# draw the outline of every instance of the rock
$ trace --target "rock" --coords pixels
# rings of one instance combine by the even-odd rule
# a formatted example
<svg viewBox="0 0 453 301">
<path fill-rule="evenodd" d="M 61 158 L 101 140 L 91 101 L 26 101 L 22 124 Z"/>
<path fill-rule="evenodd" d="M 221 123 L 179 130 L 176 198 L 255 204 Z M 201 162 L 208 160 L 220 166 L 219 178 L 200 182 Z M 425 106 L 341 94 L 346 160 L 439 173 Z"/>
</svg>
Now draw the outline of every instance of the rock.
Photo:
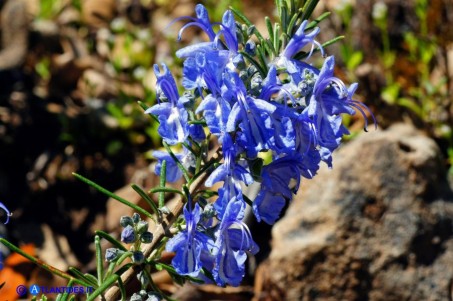
<svg viewBox="0 0 453 301">
<path fill-rule="evenodd" d="M 362 135 L 346 145 L 335 154 L 333 170 L 322 168 L 315 179 L 304 181 L 299 193 L 289 207 L 285 216 L 273 228 L 272 250 L 268 260 L 259 267 L 256 288 L 255 300 L 421 300 L 451 300 L 453 292 L 453 194 L 446 180 L 446 176 L 440 153 L 434 141 L 406 125 L 396 125 L 385 131 L 378 131 Z"/>
</svg>

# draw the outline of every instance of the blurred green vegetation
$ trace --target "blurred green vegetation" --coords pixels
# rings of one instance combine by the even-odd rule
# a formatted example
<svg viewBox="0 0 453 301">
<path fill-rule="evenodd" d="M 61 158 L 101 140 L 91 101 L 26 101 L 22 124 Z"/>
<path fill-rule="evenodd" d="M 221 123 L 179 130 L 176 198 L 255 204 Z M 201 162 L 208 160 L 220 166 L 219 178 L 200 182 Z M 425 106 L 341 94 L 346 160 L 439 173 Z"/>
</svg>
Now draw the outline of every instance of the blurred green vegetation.
<svg viewBox="0 0 453 301">
<path fill-rule="evenodd" d="M 359 81 L 356 70 L 362 65 L 372 64 L 380 71 L 383 83 L 380 87 L 380 95 L 373 96 L 380 100 L 375 103 L 387 106 L 389 110 L 381 110 L 379 105 L 372 109 L 380 121 L 384 120 L 387 125 L 398 120 L 391 120 L 392 116 L 384 115 L 393 108 L 400 114 L 403 120 L 411 122 L 437 140 L 446 156 L 450 174 L 453 176 L 453 106 L 449 94 L 453 80 L 448 72 L 448 58 L 438 59 L 447 53 L 450 41 L 446 37 L 441 35 L 442 30 L 436 28 L 437 22 L 431 20 L 440 14 L 453 14 L 451 10 L 438 6 L 446 3 L 441 1 L 414 0 L 407 2 L 405 14 L 413 14 L 414 25 L 410 26 L 395 18 L 398 1 L 377 1 L 370 3 L 372 24 L 377 31 L 375 36 L 369 35 L 377 40 L 380 46 L 375 54 L 373 49 L 367 49 L 356 42 L 357 36 L 353 34 L 355 29 L 351 23 L 355 16 L 360 13 L 350 1 L 341 1 L 341 5 L 337 6 L 336 13 L 340 17 L 346 38 L 340 47 L 341 60 L 345 67 L 347 76 L 350 81 Z M 366 90 L 367 86 L 361 85 L 360 90 Z M 399 28 L 393 28 L 400 21 Z M 398 31 L 398 35 L 390 35 Z"/>
</svg>

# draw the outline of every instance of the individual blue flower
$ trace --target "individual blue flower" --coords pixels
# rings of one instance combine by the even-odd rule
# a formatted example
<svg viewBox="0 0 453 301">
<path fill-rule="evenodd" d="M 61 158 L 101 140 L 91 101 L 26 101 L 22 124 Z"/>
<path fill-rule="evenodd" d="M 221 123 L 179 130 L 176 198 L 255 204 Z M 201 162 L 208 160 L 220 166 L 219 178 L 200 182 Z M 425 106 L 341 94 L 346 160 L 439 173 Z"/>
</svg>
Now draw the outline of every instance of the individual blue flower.
<svg viewBox="0 0 453 301">
<path fill-rule="evenodd" d="M 222 146 L 222 150 L 224 159 L 224 163 L 215 169 L 208 178 L 205 183 L 206 187 L 211 187 L 215 182 L 224 181 L 223 187 L 218 190 L 219 196 L 215 202 L 214 207 L 218 213 L 218 218 L 222 220 L 228 204 L 233 198 L 243 202 L 244 203 L 240 181 L 248 185 L 252 183 L 253 179 L 248 171 L 236 161 L 237 149 L 228 133 L 224 137 Z"/>
<path fill-rule="evenodd" d="M 190 199 L 184 208 L 184 216 L 186 223 L 186 229 L 180 232 L 175 236 L 169 240 L 166 246 L 166 251 L 176 253 L 172 261 L 172 264 L 179 275 L 184 275 L 197 276 L 204 263 L 203 258 L 210 256 L 207 254 L 213 246 L 212 240 L 208 236 L 197 230 L 197 225 L 200 220 L 201 214 L 201 209 L 197 202 L 191 211 L 190 208 L 191 201 Z"/>
<path fill-rule="evenodd" d="M 304 112 L 312 119 L 316 130 L 316 141 L 321 148 L 322 159 L 331 166 L 331 153 L 339 146 L 342 136 L 350 132 L 343 126 L 341 114 L 345 114 L 354 115 L 357 109 L 366 120 L 366 115 L 359 102 L 352 100 L 352 96 L 357 86 L 353 84 L 348 90 L 342 81 L 333 75 L 334 71 L 334 57 L 330 56 L 325 61 L 314 86 L 312 95 L 308 105 Z M 364 109 L 370 111 L 363 104 Z"/>
<path fill-rule="evenodd" d="M 310 118 L 306 117 L 305 114 L 301 114 L 295 119 L 293 119 L 293 125 L 296 133 L 295 142 L 296 148 L 295 146 L 296 153 L 300 154 L 302 158 L 301 168 L 299 170 L 302 176 L 306 178 L 311 179 L 318 171 L 321 160 L 321 156 L 318 145 L 316 141 L 316 131 L 315 126 Z"/>
<path fill-rule="evenodd" d="M 315 45 L 319 47 L 322 52 L 323 50 L 322 46 L 316 41 L 313 39 L 319 34 L 320 30 L 319 27 L 314 28 L 310 33 L 306 34 L 305 33 L 306 28 L 308 24 L 308 20 L 304 20 L 299 27 L 286 46 L 281 55 L 283 57 L 290 59 L 308 44 L 312 44 L 311 48 L 310 53 L 314 50 Z"/>
<path fill-rule="evenodd" d="M 186 141 L 189 132 L 188 125 L 188 114 L 183 105 L 188 100 L 184 97 L 179 97 L 179 95 L 175 81 L 167 66 L 162 63 L 163 73 L 160 72 L 158 65 L 154 65 L 154 70 L 157 77 L 157 90 L 158 100 L 166 99 L 170 102 L 161 102 L 146 110 L 145 113 L 150 114 L 157 115 L 160 123 L 158 128 L 158 132 L 166 143 L 172 145 Z"/>
<path fill-rule="evenodd" d="M 7 224 L 9 221 L 11 214 L 10 212 L 4 204 L 0 202 L 0 209 L 4 211 L 5 216 L 6 214 L 6 218 L 5 222 L 2 223 Z"/>
<path fill-rule="evenodd" d="M 130 243 L 134 243 L 136 241 L 136 237 L 134 228 L 131 226 L 129 225 L 125 228 L 124 228 L 121 234 L 121 241 L 128 244 Z"/>
<path fill-rule="evenodd" d="M 233 13 L 228 9 L 224 14 L 222 19 L 222 23 L 220 25 L 220 30 L 217 34 L 214 40 L 215 44 L 219 44 L 219 39 L 222 35 L 224 38 L 227 49 L 234 55 L 238 52 L 238 42 L 236 32 L 236 25 Z"/>
<path fill-rule="evenodd" d="M 166 181 L 172 183 L 177 181 L 181 178 L 183 174 L 182 172 L 173 158 L 168 152 L 160 151 L 155 151 L 151 154 L 158 159 L 155 169 L 155 173 L 159 176 L 161 175 L 162 163 L 165 159 L 166 163 Z M 177 159 L 181 162 L 185 154 L 180 153 L 176 153 L 175 155 Z"/>
<path fill-rule="evenodd" d="M 302 156 L 298 153 L 291 155 L 287 155 L 272 162 L 264 167 L 262 171 L 262 178 L 261 189 L 254 202 L 252 207 L 255 215 L 258 221 L 262 220 L 269 224 L 275 223 L 287 201 L 291 200 L 293 195 L 298 191 L 300 183 L 302 165 Z"/>
<path fill-rule="evenodd" d="M 225 75 L 225 83 L 235 102 L 232 108 L 227 125 L 226 130 L 229 132 L 235 132 L 238 125 L 240 129 L 237 135 L 236 142 L 245 149 L 248 157 L 255 158 L 258 152 L 262 150 L 270 149 L 272 144 L 271 141 L 274 131 L 273 126 L 271 123 L 270 115 L 275 111 L 276 106 L 264 100 L 251 97 L 247 93 L 244 84 L 237 74 L 233 72 L 227 72 Z"/>
<path fill-rule="evenodd" d="M 190 124 L 189 127 L 189 134 L 192 139 L 197 142 L 202 142 L 206 139 L 206 135 L 203 126 L 199 124 Z"/>
<path fill-rule="evenodd" d="M 210 21 L 207 9 L 201 4 L 197 4 L 195 8 L 195 13 L 196 11 L 197 18 L 194 18 L 189 16 L 185 16 L 177 18 L 171 23 L 178 22 L 176 21 L 187 19 L 191 21 L 183 26 L 180 30 L 178 36 L 178 41 L 179 39 L 180 41 L 183 31 L 189 27 L 194 26 L 198 27 L 204 31 L 208 36 L 210 40 L 214 40 L 214 39 L 216 35 L 212 28 L 212 25 Z"/>
<path fill-rule="evenodd" d="M 247 257 L 247 252 L 255 254 L 260 250 L 254 241 L 248 228 L 242 220 L 244 216 L 245 203 L 237 199 L 233 198 L 228 204 L 225 213 L 218 230 L 215 244 L 217 248 L 215 250 L 215 266 L 213 272 L 213 276 L 219 286 L 227 285 L 238 286 L 240 283 L 245 273 L 245 268 L 244 264 Z"/>
</svg>

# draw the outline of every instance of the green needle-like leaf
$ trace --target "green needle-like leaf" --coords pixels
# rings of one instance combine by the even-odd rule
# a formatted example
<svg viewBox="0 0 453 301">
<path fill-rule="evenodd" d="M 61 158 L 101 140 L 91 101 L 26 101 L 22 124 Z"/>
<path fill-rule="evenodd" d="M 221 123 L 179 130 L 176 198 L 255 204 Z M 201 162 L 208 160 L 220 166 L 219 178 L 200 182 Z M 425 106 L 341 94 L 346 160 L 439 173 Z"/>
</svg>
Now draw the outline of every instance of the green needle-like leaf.
<svg viewBox="0 0 453 301">
<path fill-rule="evenodd" d="M 185 178 L 188 183 L 190 180 L 190 176 L 187 170 L 182 164 L 173 152 L 169 146 L 166 142 L 163 142 L 163 144 L 165 148 L 169 154 L 176 163 L 179 169 L 182 171 Z"/>
<path fill-rule="evenodd" d="M 319 1 L 320 0 L 308 0 L 310 1 L 306 2 L 303 8 L 303 11 L 302 20 L 306 20 L 310 18 Z"/>
<path fill-rule="evenodd" d="M 165 187 L 166 185 L 166 180 L 167 164 L 166 160 L 163 160 L 161 164 L 160 181 L 160 187 Z M 158 198 L 159 208 L 161 208 L 165 206 L 165 191 L 160 191 L 159 194 Z"/>
<path fill-rule="evenodd" d="M 104 268 L 103 263 L 103 258 L 102 251 L 100 243 L 100 237 L 99 235 L 95 235 L 95 249 L 96 263 L 97 271 L 98 285 L 101 286 L 103 277 L 103 272 Z"/>
<path fill-rule="evenodd" d="M 252 56 L 247 53 L 243 51 L 239 51 L 239 53 L 243 55 L 247 60 L 255 66 L 262 77 L 266 77 L 266 73 L 264 69 L 262 67 Z"/>
<path fill-rule="evenodd" d="M 87 301 L 93 301 L 97 297 L 107 290 L 110 286 L 118 280 L 120 276 L 116 274 L 113 274 L 105 280 L 103 284 L 90 295 L 87 299 Z"/>
<path fill-rule="evenodd" d="M 154 201 L 151 198 L 142 188 L 135 184 L 132 184 L 131 186 L 148 204 L 151 208 L 155 214 L 158 214 L 158 208 Z M 154 221 L 154 218 L 153 219 Z"/>
<path fill-rule="evenodd" d="M 96 287 L 97 289 L 97 286 L 98 288 L 97 279 L 93 277 L 95 281 L 94 282 L 92 278 L 88 277 L 81 272 L 76 268 L 72 267 L 69 267 L 68 270 L 76 277 L 81 279 L 90 284 L 90 286 Z M 92 276 L 91 274 L 90 276 Z"/>
<path fill-rule="evenodd" d="M 78 179 L 96 189 L 102 193 L 130 207 L 136 211 L 150 218 L 154 218 L 153 217 L 150 213 L 138 206 L 113 193 L 92 181 L 76 173 L 72 174 Z"/>
</svg>

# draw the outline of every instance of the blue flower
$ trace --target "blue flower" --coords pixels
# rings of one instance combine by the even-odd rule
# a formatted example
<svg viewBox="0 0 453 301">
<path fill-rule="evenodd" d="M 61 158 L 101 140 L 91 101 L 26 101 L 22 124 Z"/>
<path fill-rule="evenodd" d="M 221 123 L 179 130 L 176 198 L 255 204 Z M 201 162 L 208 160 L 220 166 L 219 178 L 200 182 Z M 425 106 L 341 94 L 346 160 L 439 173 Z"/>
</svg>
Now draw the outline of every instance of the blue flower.
<svg viewBox="0 0 453 301">
<path fill-rule="evenodd" d="M 162 151 L 155 151 L 151 154 L 158 159 L 158 161 L 155 168 L 155 172 L 159 177 L 161 173 L 162 163 L 165 159 L 166 162 L 166 181 L 172 183 L 177 181 L 181 178 L 183 174 L 176 163 L 171 155 L 166 152 Z M 182 159 L 183 161 L 184 154 L 175 154 L 176 158 L 181 162 Z"/>
<path fill-rule="evenodd" d="M 256 99 L 248 95 L 244 85 L 238 74 L 228 71 L 225 75 L 225 83 L 235 102 L 233 106 L 227 124 L 226 129 L 229 133 L 236 131 L 236 127 L 239 125 L 238 137 L 236 138 L 236 142 L 245 149 L 248 157 L 252 158 L 256 157 L 257 153 L 262 150 L 270 149 L 272 144 L 271 138 L 274 132 L 270 117 L 269 117 L 276 109 L 275 105 L 261 99 Z"/>
<path fill-rule="evenodd" d="M 223 36 L 225 41 L 226 46 L 230 52 L 234 55 L 238 52 L 238 42 L 236 32 L 236 25 L 233 13 L 228 9 L 224 14 L 222 19 L 222 23 L 220 24 L 221 30 L 218 32 L 214 41 L 216 45 L 219 44 L 219 40 L 220 36 Z"/>
<path fill-rule="evenodd" d="M 184 215 L 186 223 L 186 229 L 179 233 L 168 241 L 166 247 L 166 251 L 176 253 L 172 261 L 172 264 L 179 275 L 184 275 L 197 276 L 204 264 L 209 265 L 209 260 L 203 260 L 210 257 L 209 252 L 213 247 L 212 240 L 206 235 L 197 230 L 197 225 L 200 220 L 201 214 L 201 209 L 197 203 L 191 211 L 188 204 L 192 204 L 190 199 L 184 208 Z"/>
<path fill-rule="evenodd" d="M 342 124 L 342 119 L 341 114 L 355 115 L 355 108 L 361 113 L 365 120 L 367 119 L 363 107 L 368 111 L 367 107 L 351 98 L 356 89 L 357 85 L 352 85 L 348 90 L 342 81 L 333 75 L 334 69 L 334 57 L 331 56 L 326 59 L 314 85 L 313 92 L 308 105 L 304 112 L 312 119 L 316 132 L 316 142 L 322 148 L 321 151 L 322 160 L 326 162 L 331 166 L 331 153 L 339 146 L 342 136 L 350 133 Z M 375 124 L 376 122 L 373 115 L 371 114 Z"/>
<path fill-rule="evenodd" d="M 245 203 L 237 199 L 233 198 L 228 204 L 222 221 L 218 230 L 216 242 L 215 266 L 213 271 L 213 275 L 218 285 L 227 285 L 238 286 L 243 278 L 245 270 L 244 264 L 247 257 L 247 252 L 255 254 L 260 250 L 254 241 L 248 228 L 242 221 L 244 215 Z"/>
<path fill-rule="evenodd" d="M 124 228 L 121 234 L 121 241 L 128 244 L 130 243 L 134 243 L 136 241 L 136 237 L 134 229 L 132 226 L 129 225 L 125 228 Z"/>
<path fill-rule="evenodd" d="M 301 168 L 299 169 L 303 177 L 310 179 L 315 175 L 318 170 L 321 161 L 321 157 L 319 149 L 317 142 L 315 125 L 314 125 L 312 120 L 304 113 L 297 116 L 297 118 L 293 119 L 293 124 L 296 135 L 295 138 L 295 147 L 296 153 L 300 154 L 302 159 Z"/>
<path fill-rule="evenodd" d="M 9 221 L 11 214 L 10 212 L 4 204 L 0 202 L 0 209 L 4 211 L 6 215 L 6 222 L 5 220 L 4 224 L 7 224 Z"/>
<path fill-rule="evenodd" d="M 180 98 L 175 81 L 167 66 L 163 63 L 163 73 L 160 73 L 158 65 L 154 65 L 154 70 L 157 77 L 157 90 L 158 100 L 166 99 L 170 102 L 161 102 L 146 110 L 145 113 L 150 114 L 157 115 L 160 123 L 158 130 L 158 132 L 166 143 L 172 145 L 185 141 L 189 133 L 188 124 L 188 114 L 186 110 L 183 106 L 187 99 L 183 97 Z"/>
<path fill-rule="evenodd" d="M 223 187 L 218 190 L 219 196 L 214 205 L 214 207 L 218 213 L 218 218 L 222 220 L 227 206 L 230 201 L 234 199 L 244 202 L 240 183 L 241 181 L 248 185 L 252 183 L 253 179 L 248 171 L 242 166 L 236 162 L 237 150 L 230 136 L 231 135 L 225 135 L 223 141 L 222 148 L 224 159 L 224 163 L 214 170 L 205 183 L 206 187 L 211 187 L 215 182 L 224 181 Z"/>
<path fill-rule="evenodd" d="M 305 31 L 308 24 L 308 20 L 304 20 L 301 24 L 286 46 L 281 55 L 283 57 L 290 59 L 308 44 L 312 44 L 311 48 L 310 53 L 314 50 L 315 45 L 319 47 L 322 52 L 322 46 L 316 41 L 313 39 L 319 34 L 320 30 L 319 27 L 314 28 L 309 34 L 305 34 Z"/>
<path fill-rule="evenodd" d="M 197 18 L 195 18 L 187 16 L 180 17 L 175 19 L 172 23 L 176 22 L 180 20 L 189 19 L 191 22 L 188 23 L 181 28 L 178 35 L 178 40 L 180 40 L 183 32 L 187 28 L 192 26 L 196 26 L 203 30 L 208 36 L 210 40 L 214 40 L 216 34 L 215 33 L 212 28 L 212 25 L 209 19 L 209 17 L 207 9 L 201 4 L 197 4 L 195 8 L 195 13 L 196 11 Z"/>
<path fill-rule="evenodd" d="M 292 200 L 292 194 L 297 192 L 300 184 L 301 170 L 304 168 L 302 164 L 302 156 L 299 154 L 293 154 L 278 159 L 265 166 L 262 171 L 262 178 L 261 189 L 254 202 L 252 207 L 255 215 L 258 221 L 262 220 L 269 224 L 274 224 L 280 215 L 281 211 L 285 205 L 287 200 Z"/>
</svg>

